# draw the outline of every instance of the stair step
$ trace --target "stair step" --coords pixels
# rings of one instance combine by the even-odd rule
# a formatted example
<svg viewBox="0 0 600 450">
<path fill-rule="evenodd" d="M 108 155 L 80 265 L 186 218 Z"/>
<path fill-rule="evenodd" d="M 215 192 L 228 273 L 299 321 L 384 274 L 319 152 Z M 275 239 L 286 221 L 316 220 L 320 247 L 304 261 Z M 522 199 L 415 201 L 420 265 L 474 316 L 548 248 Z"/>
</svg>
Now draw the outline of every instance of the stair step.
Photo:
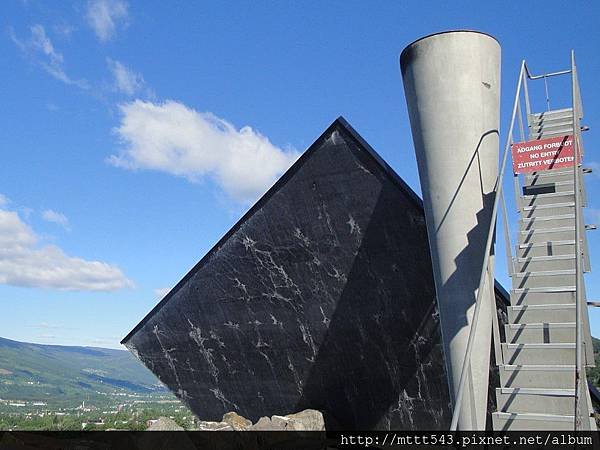
<svg viewBox="0 0 600 450">
<path fill-rule="evenodd" d="M 555 169 L 550 169 L 538 171 L 530 172 L 525 175 L 528 176 L 537 176 L 535 175 L 548 176 L 552 175 L 569 173 L 573 170 L 570 168 L 559 168 Z"/>
<path fill-rule="evenodd" d="M 572 126 L 563 127 L 550 130 L 545 130 L 544 128 L 541 132 L 535 133 L 530 133 L 529 138 L 531 140 L 541 140 L 565 136 L 573 134 L 573 130 Z"/>
<path fill-rule="evenodd" d="M 555 208 L 569 207 L 573 207 L 575 202 L 566 201 L 562 201 L 564 202 L 560 202 L 549 204 L 531 205 L 527 205 L 522 208 L 526 211 L 544 210 L 549 209 L 552 213 Z M 549 195 L 551 194 L 544 194 Z M 541 194 L 539 195 L 545 195 Z"/>
<path fill-rule="evenodd" d="M 553 132 L 559 130 L 569 130 L 568 134 L 572 134 L 572 127 L 573 123 L 572 118 L 553 118 L 534 122 L 529 126 L 530 134 L 539 134 L 545 131 L 549 132 Z"/>
<path fill-rule="evenodd" d="M 571 226 L 574 227 L 575 221 L 575 214 L 563 214 L 565 215 L 545 216 L 541 217 L 525 218 L 519 219 L 520 231 L 536 230 L 552 229 Z"/>
<path fill-rule="evenodd" d="M 549 111 L 544 111 L 537 113 L 533 113 L 529 114 L 529 120 L 549 118 L 550 117 L 570 117 L 573 113 L 573 108 L 561 108 L 559 109 L 552 109 Z"/>
<path fill-rule="evenodd" d="M 541 256 L 535 257 L 517 258 L 516 265 L 516 270 L 520 272 L 554 271 L 555 270 L 571 270 L 575 269 L 576 261 L 574 254 L 563 255 Z"/>
<path fill-rule="evenodd" d="M 567 186 L 562 188 L 563 190 L 574 191 L 573 187 L 574 185 L 574 174 L 572 168 L 568 172 L 554 173 L 551 171 L 546 171 L 550 173 L 540 172 L 536 172 L 536 175 L 526 175 L 523 181 L 523 186 L 532 187 L 560 183 L 566 183 L 566 185 L 558 185 L 561 186 Z"/>
<path fill-rule="evenodd" d="M 522 208 L 522 217 L 527 218 L 540 217 L 544 217 L 558 215 L 570 214 L 574 214 L 574 202 L 563 202 L 565 203 L 560 203 L 548 205 L 524 206 Z"/>
<path fill-rule="evenodd" d="M 499 365 L 500 383 L 502 387 L 525 387 L 548 388 L 559 388 L 569 386 L 574 386 L 575 380 L 575 365 Z"/>
<path fill-rule="evenodd" d="M 551 241 L 520 244 L 516 244 L 516 254 L 517 258 L 522 258 L 546 256 L 567 255 L 576 253 L 575 244 L 575 240 Z"/>
<path fill-rule="evenodd" d="M 551 110 L 547 111 L 543 111 L 538 113 L 533 113 L 529 114 L 529 122 L 536 120 L 542 120 L 551 118 L 564 117 L 572 117 L 572 108 L 563 108 L 559 109 Z"/>
<path fill-rule="evenodd" d="M 532 187 L 547 184 L 552 185 L 556 187 L 562 186 L 568 191 L 574 191 L 573 187 L 574 183 L 573 172 L 571 168 L 567 170 L 557 171 L 531 172 L 534 174 L 532 177 L 533 184 L 524 183 L 522 187 Z M 566 180 L 556 181 L 542 181 L 547 178 L 551 178 L 560 175 L 569 175 L 572 177 Z"/>
<path fill-rule="evenodd" d="M 513 306 L 535 305 L 548 304 L 575 304 L 575 288 L 571 286 L 571 289 L 559 289 L 552 291 L 545 289 L 522 289 L 512 290 L 510 294 L 510 301 Z"/>
<path fill-rule="evenodd" d="M 557 270 L 537 271 L 533 271 L 521 272 L 514 275 L 517 278 L 540 277 L 550 276 L 557 275 L 575 275 L 575 269 L 568 269 L 566 270 Z"/>
<path fill-rule="evenodd" d="M 537 133 L 542 129 L 547 127 L 551 129 L 555 129 L 558 127 L 564 127 L 568 126 L 573 127 L 573 116 L 563 116 L 565 117 L 557 116 L 552 117 L 543 117 L 540 119 L 533 119 L 529 125 L 530 132 Z"/>
<path fill-rule="evenodd" d="M 567 415 L 574 410 L 575 404 L 575 389 L 552 389 L 530 388 L 496 388 L 497 407 L 499 412 L 534 413 L 548 413 L 562 415 Z"/>
<path fill-rule="evenodd" d="M 534 172 L 530 173 L 525 176 L 524 183 L 526 185 L 533 185 L 549 183 L 556 182 L 574 182 L 574 174 L 572 168 L 567 168 L 565 169 L 558 169 Z"/>
<path fill-rule="evenodd" d="M 539 414 L 523 413 L 514 413 L 496 412 L 492 413 L 493 429 L 496 431 L 526 431 L 533 430 L 537 431 L 541 430 L 558 431 L 573 431 L 574 427 L 574 415 L 568 415 Z"/>
<path fill-rule="evenodd" d="M 568 175 L 568 179 L 564 179 L 560 181 L 553 181 L 556 176 L 551 179 L 541 178 L 536 178 L 531 185 L 525 184 L 524 183 L 523 188 L 526 192 L 527 190 L 544 189 L 548 189 L 552 192 L 565 192 L 574 191 L 573 186 L 574 183 L 573 178 L 573 171 Z"/>
<path fill-rule="evenodd" d="M 513 289 L 512 291 L 518 294 L 523 293 L 544 293 L 567 292 L 574 292 L 576 288 L 573 286 L 560 286 L 558 287 L 551 287 L 529 288 L 525 288 Z"/>
<path fill-rule="evenodd" d="M 522 272 L 511 275 L 513 289 L 517 289 L 570 286 L 575 284 L 575 270 L 570 269 L 568 270 L 545 271 L 531 272 Z"/>
<path fill-rule="evenodd" d="M 575 240 L 575 228 L 574 224 L 571 226 L 559 227 L 555 228 L 537 229 L 528 230 L 519 232 L 519 244 L 539 243 L 543 243 L 551 241 L 560 241 Z"/>
<path fill-rule="evenodd" d="M 523 196 L 523 205 L 530 206 L 553 205 L 557 205 L 565 203 L 574 202 L 574 191 L 568 191 L 566 192 L 560 192 L 548 193 L 540 194 L 528 195 Z"/>
<path fill-rule="evenodd" d="M 571 304 L 548 304 L 534 305 L 508 306 L 507 308 L 509 323 L 514 324 L 539 323 L 554 323 L 575 322 L 576 310 L 575 303 Z"/>
<path fill-rule="evenodd" d="M 526 344 L 514 344 L 502 343 L 501 346 L 505 364 L 512 365 L 571 365 L 575 364 L 575 343 Z"/>
<path fill-rule="evenodd" d="M 508 343 L 571 343 L 575 341 L 576 337 L 576 333 L 575 323 L 538 323 L 516 324 L 505 324 L 505 335 Z"/>
</svg>

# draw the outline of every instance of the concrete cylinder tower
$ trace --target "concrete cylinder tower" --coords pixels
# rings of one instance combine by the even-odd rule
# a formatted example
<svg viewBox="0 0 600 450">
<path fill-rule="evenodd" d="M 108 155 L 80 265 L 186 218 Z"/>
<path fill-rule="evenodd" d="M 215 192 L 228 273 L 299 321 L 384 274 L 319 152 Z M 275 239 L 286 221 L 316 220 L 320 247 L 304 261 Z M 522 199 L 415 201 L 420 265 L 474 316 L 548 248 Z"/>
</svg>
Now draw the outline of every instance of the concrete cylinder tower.
<svg viewBox="0 0 600 450">
<path fill-rule="evenodd" d="M 499 140 L 500 44 L 488 34 L 471 31 L 449 31 L 428 36 L 414 42 L 405 48 L 399 58 L 418 166 L 427 224 L 451 396 L 455 404 L 477 293 L 493 205 L 493 192 L 498 170 Z M 488 285 L 485 289 L 481 307 L 459 421 L 459 430 L 485 429 L 487 405 L 493 288 Z"/>
</svg>

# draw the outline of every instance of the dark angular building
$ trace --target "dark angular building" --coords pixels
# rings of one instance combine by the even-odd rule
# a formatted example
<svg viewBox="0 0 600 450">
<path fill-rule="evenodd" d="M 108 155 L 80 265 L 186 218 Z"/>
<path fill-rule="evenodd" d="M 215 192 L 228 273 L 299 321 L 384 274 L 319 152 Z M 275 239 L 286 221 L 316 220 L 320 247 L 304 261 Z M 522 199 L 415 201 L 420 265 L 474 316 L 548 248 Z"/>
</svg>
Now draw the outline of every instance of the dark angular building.
<svg viewBox="0 0 600 450">
<path fill-rule="evenodd" d="M 285 414 L 311 408 L 323 411 L 328 429 L 447 429 L 452 415 L 438 320 L 428 242 L 421 200 L 351 127 L 340 117 L 177 285 L 122 341 L 125 345 L 203 420 L 220 420 L 224 412 L 235 411 L 255 422 L 262 415 Z"/>
</svg>

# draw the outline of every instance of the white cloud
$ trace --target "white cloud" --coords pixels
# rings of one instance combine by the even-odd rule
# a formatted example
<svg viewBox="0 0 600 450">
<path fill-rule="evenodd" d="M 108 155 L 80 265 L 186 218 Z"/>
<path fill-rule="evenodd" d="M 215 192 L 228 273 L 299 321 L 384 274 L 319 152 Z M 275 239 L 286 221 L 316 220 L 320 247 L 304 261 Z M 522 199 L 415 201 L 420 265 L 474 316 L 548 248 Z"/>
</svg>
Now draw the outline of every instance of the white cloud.
<svg viewBox="0 0 600 450">
<path fill-rule="evenodd" d="M 128 68 L 118 61 L 108 58 L 107 63 L 114 79 L 114 86 L 116 90 L 127 95 L 132 96 L 140 92 L 144 89 L 145 83 L 142 75 Z"/>
<path fill-rule="evenodd" d="M 88 339 L 84 341 L 86 344 L 90 344 L 93 346 L 103 346 L 110 345 L 114 348 L 116 345 L 119 349 L 123 347 L 119 344 L 121 337 L 113 336 L 111 337 L 99 337 Z"/>
<path fill-rule="evenodd" d="M 63 214 L 49 209 L 42 211 L 42 218 L 46 221 L 58 224 L 67 230 L 70 230 L 69 222 L 67 217 Z"/>
<path fill-rule="evenodd" d="M 265 137 L 248 126 L 238 129 L 228 122 L 210 113 L 198 112 L 176 101 L 169 101 L 159 104 L 137 100 L 120 105 L 121 121 L 115 131 L 124 145 L 120 154 L 111 156 L 108 161 L 116 166 L 129 169 L 147 169 L 161 171 L 188 179 L 194 183 L 210 176 L 228 195 L 239 201 L 249 202 L 254 200 L 268 188 L 298 157 L 298 153 L 292 150 L 285 151 L 274 145 Z"/>
<path fill-rule="evenodd" d="M 43 334 L 36 336 L 37 339 L 50 340 L 56 340 L 57 338 L 57 336 L 56 335 L 48 334 Z"/>
<path fill-rule="evenodd" d="M 2 194 L 0 194 L 0 207 L 7 205 L 9 202 L 8 198 Z"/>
<path fill-rule="evenodd" d="M 111 39 L 114 35 L 116 31 L 118 23 L 126 21 L 128 16 L 128 3 L 122 0 L 90 0 L 88 3 L 86 17 L 89 24 L 92 28 L 100 41 L 105 42 Z"/>
<path fill-rule="evenodd" d="M 133 286 L 132 282 L 126 278 L 119 268 L 103 262 L 87 260 L 67 255 L 58 246 L 41 244 L 38 237 L 28 225 L 24 223 L 16 212 L 0 209 L 0 283 L 16 286 L 84 291 L 110 291 Z"/>
<path fill-rule="evenodd" d="M 73 32 L 74 32 L 75 28 L 69 24 L 65 23 L 60 23 L 62 24 L 54 25 L 52 30 L 56 33 L 55 34 L 64 39 L 70 39 Z"/>
<path fill-rule="evenodd" d="M 28 55 L 36 59 L 45 71 L 58 80 L 70 85 L 74 85 L 86 90 L 89 86 L 86 80 L 77 80 L 73 79 L 67 75 L 64 69 L 64 59 L 62 54 L 56 50 L 52 42 L 46 33 L 45 28 L 41 25 L 37 24 L 30 27 L 30 36 L 28 40 L 24 41 L 19 39 L 16 35 L 13 30 L 10 30 L 10 36 L 19 49 Z"/>
<path fill-rule="evenodd" d="M 42 322 L 34 326 L 34 328 L 47 329 L 56 329 L 65 328 L 60 325 L 52 324 L 46 322 Z"/>
<path fill-rule="evenodd" d="M 162 288 L 158 288 L 154 290 L 155 295 L 157 299 L 161 300 L 170 292 L 172 288 L 164 287 Z"/>
</svg>

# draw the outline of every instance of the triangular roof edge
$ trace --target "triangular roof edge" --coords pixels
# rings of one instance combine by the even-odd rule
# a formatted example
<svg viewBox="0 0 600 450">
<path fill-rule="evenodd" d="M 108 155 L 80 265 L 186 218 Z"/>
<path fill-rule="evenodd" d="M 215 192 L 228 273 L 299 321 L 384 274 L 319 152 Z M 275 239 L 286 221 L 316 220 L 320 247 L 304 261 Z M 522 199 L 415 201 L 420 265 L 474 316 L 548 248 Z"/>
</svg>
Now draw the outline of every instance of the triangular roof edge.
<svg viewBox="0 0 600 450">
<path fill-rule="evenodd" d="M 283 185 L 302 167 L 304 163 L 310 156 L 333 131 L 340 126 L 346 131 L 355 139 L 359 136 L 341 116 L 323 132 L 291 166 L 242 216 L 192 268 L 187 273 L 152 310 L 150 310 L 142 320 L 119 342 L 124 345 L 137 331 L 142 328 L 153 315 L 157 313 L 182 286 L 206 263 L 207 259 L 231 237 L 241 226 L 246 221 L 256 213 L 272 196 Z M 374 152 L 371 148 L 369 152 Z"/>
<path fill-rule="evenodd" d="M 423 201 L 414 191 L 394 170 L 364 139 L 345 119 L 343 116 L 339 116 L 334 123 L 341 125 L 356 142 L 360 146 L 364 148 L 368 153 L 384 170 L 390 177 L 409 197 L 419 208 L 423 208 Z"/>
</svg>

